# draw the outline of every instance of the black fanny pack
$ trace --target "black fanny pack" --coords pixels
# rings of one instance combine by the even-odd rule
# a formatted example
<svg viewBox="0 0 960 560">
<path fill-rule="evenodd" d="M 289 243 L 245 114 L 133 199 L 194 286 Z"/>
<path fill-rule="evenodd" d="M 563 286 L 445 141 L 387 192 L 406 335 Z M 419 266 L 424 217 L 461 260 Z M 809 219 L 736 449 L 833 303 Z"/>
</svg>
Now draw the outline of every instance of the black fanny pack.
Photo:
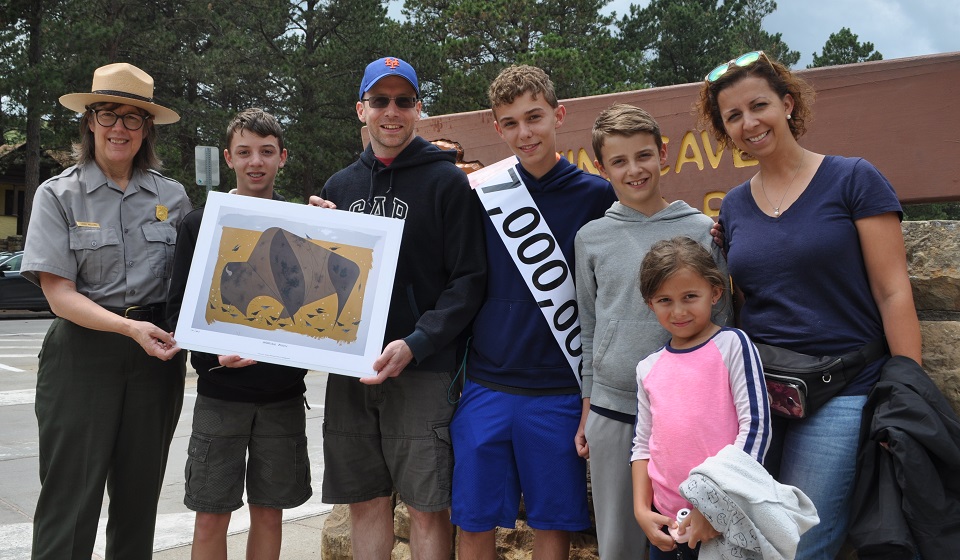
<svg viewBox="0 0 960 560">
<path fill-rule="evenodd" d="M 813 412 L 842 390 L 866 365 L 883 356 L 887 350 L 885 339 L 879 339 L 865 345 L 856 351 L 837 357 L 828 356 L 816 357 L 769 345 L 756 343 L 760 356 L 769 397 L 771 411 L 780 416 L 797 419 L 810 417 Z"/>
</svg>

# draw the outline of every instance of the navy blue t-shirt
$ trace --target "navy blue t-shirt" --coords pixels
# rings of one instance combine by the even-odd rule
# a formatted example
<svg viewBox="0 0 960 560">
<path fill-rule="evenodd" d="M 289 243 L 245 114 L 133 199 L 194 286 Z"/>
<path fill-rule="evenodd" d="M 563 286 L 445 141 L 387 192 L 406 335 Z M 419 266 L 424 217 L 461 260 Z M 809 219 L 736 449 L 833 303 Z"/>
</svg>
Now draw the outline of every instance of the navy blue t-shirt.
<svg viewBox="0 0 960 560">
<path fill-rule="evenodd" d="M 734 282 L 743 292 L 746 300 L 741 312 L 741 327 L 754 341 L 780 346 L 811 355 L 841 355 L 882 337 L 884 333 L 880 313 L 871 293 L 855 220 L 895 211 L 902 217 L 901 207 L 892 186 L 873 165 L 863 159 L 826 156 L 806 189 L 797 200 L 777 218 L 763 214 L 750 192 L 749 181 L 732 189 L 723 200 L 720 217 L 724 230 L 729 269 Z M 842 392 L 846 395 L 865 395 L 878 380 L 881 360 L 868 365 Z"/>
</svg>

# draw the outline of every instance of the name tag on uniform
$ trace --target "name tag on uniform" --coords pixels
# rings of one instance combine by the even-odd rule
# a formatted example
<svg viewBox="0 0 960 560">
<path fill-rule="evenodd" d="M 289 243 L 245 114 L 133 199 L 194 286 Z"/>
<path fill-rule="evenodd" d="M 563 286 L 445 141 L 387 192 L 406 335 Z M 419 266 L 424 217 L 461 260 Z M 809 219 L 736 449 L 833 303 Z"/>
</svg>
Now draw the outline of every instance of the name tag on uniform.
<svg viewBox="0 0 960 560">
<path fill-rule="evenodd" d="M 76 222 L 77 227 L 101 228 L 99 223 L 91 222 L 78 222 L 80 221 Z"/>
</svg>

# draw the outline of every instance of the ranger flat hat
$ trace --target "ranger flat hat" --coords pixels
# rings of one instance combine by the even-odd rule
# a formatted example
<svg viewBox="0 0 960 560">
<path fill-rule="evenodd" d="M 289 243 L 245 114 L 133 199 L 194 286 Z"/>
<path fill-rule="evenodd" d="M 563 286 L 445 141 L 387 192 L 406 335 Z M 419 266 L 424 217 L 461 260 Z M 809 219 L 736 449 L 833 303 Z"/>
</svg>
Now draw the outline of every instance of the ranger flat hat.
<svg viewBox="0 0 960 560">
<path fill-rule="evenodd" d="M 91 92 L 67 94 L 60 97 L 59 102 L 64 106 L 79 113 L 85 112 L 87 106 L 93 103 L 116 103 L 134 106 L 148 111 L 153 117 L 154 123 L 159 125 L 177 122 L 180 118 L 178 114 L 172 110 L 154 103 L 154 79 L 142 70 L 128 63 L 114 63 L 97 68 L 94 73 Z"/>
</svg>

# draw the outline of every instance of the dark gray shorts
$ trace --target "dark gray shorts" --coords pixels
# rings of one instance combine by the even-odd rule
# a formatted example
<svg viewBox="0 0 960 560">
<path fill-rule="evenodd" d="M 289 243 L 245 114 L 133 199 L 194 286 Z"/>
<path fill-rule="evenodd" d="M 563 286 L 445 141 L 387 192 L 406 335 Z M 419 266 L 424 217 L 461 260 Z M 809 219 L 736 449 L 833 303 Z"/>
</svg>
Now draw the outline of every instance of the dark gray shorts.
<svg viewBox="0 0 960 560">
<path fill-rule="evenodd" d="M 191 510 L 209 513 L 227 513 L 241 508 L 245 481 L 248 504 L 279 509 L 294 508 L 306 502 L 312 494 L 310 469 L 305 430 L 304 399 L 300 397 L 281 402 L 257 404 L 219 400 L 198 395 L 194 411 L 193 430 L 190 440 L 185 470 L 186 490 L 184 503 Z"/>
<path fill-rule="evenodd" d="M 388 379 L 381 385 L 366 386 L 353 377 L 332 375 L 328 377 L 323 429 L 324 467 L 322 498 L 326 504 L 357 503 L 391 495 L 394 488 L 406 504 L 421 512 L 442 511 L 450 506 L 453 457 L 449 426 L 455 408 L 448 395 L 452 374 L 444 372 L 404 371 L 397 377 Z"/>
</svg>

